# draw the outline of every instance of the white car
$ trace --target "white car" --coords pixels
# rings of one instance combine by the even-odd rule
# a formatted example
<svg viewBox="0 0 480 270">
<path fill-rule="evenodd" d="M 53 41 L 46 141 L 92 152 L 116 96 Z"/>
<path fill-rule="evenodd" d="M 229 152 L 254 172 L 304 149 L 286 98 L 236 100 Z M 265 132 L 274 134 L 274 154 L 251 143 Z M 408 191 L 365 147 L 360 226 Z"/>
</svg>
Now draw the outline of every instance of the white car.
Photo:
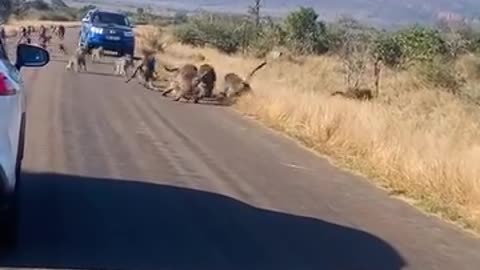
<svg viewBox="0 0 480 270">
<path fill-rule="evenodd" d="M 22 77 L 20 71 L 21 67 L 41 67 L 46 65 L 50 60 L 49 52 L 35 45 L 21 44 L 16 47 L 16 62 L 12 64 L 6 52 L 4 44 L 0 40 L 0 244 L 14 245 L 17 237 L 18 207 L 18 194 L 25 136 L 26 114 L 25 106 L 26 104 Z"/>
</svg>

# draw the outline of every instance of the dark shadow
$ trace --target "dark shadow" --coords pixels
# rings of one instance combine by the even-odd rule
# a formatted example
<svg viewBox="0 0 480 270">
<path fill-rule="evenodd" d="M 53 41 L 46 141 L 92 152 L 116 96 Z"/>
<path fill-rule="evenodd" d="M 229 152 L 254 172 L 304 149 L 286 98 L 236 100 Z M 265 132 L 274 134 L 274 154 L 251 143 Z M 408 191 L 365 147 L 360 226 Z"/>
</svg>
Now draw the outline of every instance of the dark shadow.
<svg viewBox="0 0 480 270">
<path fill-rule="evenodd" d="M 50 60 L 50 62 L 56 62 L 63 63 L 67 64 L 68 62 L 68 60 L 64 57 L 54 56 L 56 57 L 51 57 Z"/>
<path fill-rule="evenodd" d="M 91 62 L 90 60 L 89 64 L 92 65 L 103 65 L 112 66 L 114 65 L 114 61 L 98 61 L 98 60 L 95 62 Z"/>
<path fill-rule="evenodd" d="M 222 106 L 224 107 L 234 105 L 232 104 L 228 104 L 220 101 L 216 98 L 205 98 L 201 100 L 200 100 L 198 104 L 202 105 L 217 106 Z"/>
<path fill-rule="evenodd" d="M 121 76 L 116 76 L 118 75 L 113 74 L 113 70 L 112 73 L 97 72 L 91 71 L 88 70 L 88 63 L 87 65 L 87 72 L 83 71 L 80 73 L 86 74 L 99 76 L 112 77 L 116 77 L 121 78 Z"/>
<path fill-rule="evenodd" d="M 50 62 L 56 62 L 63 63 L 67 64 L 69 56 L 67 55 L 57 54 L 59 55 L 53 55 L 51 54 Z M 114 62 L 108 62 L 100 61 L 94 62 L 88 61 L 87 64 L 87 69 L 89 65 L 90 66 L 99 65 L 104 65 L 113 66 Z"/>
<path fill-rule="evenodd" d="M 227 196 L 203 191 L 143 182 L 109 179 L 100 179 L 68 175 L 24 173 L 21 194 L 21 208 L 20 243 L 16 249 L 0 256 L 0 267 L 60 268 L 65 269 L 132 269 L 136 270 L 171 269 L 195 269 L 221 270 L 230 269 L 294 270 L 311 269 L 371 269 L 394 270 L 401 269 L 406 263 L 390 245 L 371 234 L 317 219 L 257 208 Z"/>
</svg>

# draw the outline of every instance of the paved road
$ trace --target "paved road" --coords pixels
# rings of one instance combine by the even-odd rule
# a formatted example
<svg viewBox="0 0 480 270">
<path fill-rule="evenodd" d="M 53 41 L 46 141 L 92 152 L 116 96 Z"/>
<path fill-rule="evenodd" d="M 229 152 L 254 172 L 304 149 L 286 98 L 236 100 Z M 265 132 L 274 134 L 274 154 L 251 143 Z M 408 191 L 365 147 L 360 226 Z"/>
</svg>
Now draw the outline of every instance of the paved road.
<svg viewBox="0 0 480 270">
<path fill-rule="evenodd" d="M 444 223 L 421 214 L 401 201 L 392 199 L 360 178 L 340 171 L 292 142 L 263 128 L 228 109 L 216 106 L 175 103 L 157 93 L 142 89 L 135 83 L 125 84 L 121 79 L 110 75 L 112 66 L 104 64 L 89 65 L 89 74 L 65 73 L 65 59 L 54 56 L 53 61 L 45 69 L 24 71 L 30 94 L 29 98 L 27 139 L 22 192 L 21 236 L 18 249 L 0 254 L 0 266 L 61 269 L 133 269 L 137 270 L 184 269 L 249 269 L 276 270 L 331 269 L 346 270 L 351 269 L 386 270 L 409 269 L 442 269 L 449 270 L 478 269 L 480 262 L 480 242 Z"/>
</svg>

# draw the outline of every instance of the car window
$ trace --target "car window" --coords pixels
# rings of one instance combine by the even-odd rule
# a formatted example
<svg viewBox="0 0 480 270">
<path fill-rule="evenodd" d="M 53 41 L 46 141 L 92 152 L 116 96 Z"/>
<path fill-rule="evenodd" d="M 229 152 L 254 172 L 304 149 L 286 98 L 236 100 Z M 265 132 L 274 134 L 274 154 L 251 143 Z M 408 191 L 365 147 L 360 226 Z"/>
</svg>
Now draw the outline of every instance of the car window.
<svg viewBox="0 0 480 270">
<path fill-rule="evenodd" d="M 126 16 L 120 14 L 110 13 L 105 13 L 99 12 L 94 15 L 93 20 L 94 24 L 95 23 L 115 24 L 125 26 L 129 26 L 129 22 Z"/>
</svg>

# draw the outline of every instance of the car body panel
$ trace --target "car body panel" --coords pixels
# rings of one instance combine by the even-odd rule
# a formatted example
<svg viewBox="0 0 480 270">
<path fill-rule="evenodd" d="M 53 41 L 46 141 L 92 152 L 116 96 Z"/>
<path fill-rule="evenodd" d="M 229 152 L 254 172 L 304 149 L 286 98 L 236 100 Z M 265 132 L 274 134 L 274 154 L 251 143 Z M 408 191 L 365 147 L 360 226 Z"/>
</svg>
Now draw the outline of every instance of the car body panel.
<svg viewBox="0 0 480 270">
<path fill-rule="evenodd" d="M 15 95 L 7 96 L 0 96 L 0 165 L 4 171 L 7 182 L 3 184 L 5 189 L 9 190 L 13 189 L 16 180 L 15 177 L 15 171 L 17 160 L 20 138 L 22 117 L 25 112 L 25 93 L 23 87 L 23 80 L 21 79 L 20 72 L 16 69 L 14 65 L 5 60 L 0 59 L 0 73 L 5 76 L 8 82 L 16 91 Z"/>
</svg>

